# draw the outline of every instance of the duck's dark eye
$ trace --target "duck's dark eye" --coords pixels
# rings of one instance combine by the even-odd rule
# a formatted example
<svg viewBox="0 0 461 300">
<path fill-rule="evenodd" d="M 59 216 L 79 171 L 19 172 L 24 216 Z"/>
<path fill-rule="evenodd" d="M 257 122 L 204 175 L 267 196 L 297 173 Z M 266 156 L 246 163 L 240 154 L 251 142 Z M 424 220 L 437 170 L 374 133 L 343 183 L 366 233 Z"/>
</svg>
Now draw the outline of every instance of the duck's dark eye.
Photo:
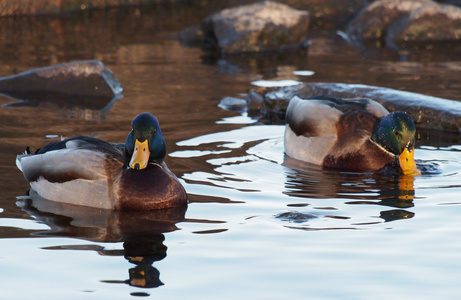
<svg viewBox="0 0 461 300">
<path fill-rule="evenodd" d="M 398 137 L 400 137 L 400 133 L 396 130 L 393 131 L 395 136 Z"/>
</svg>

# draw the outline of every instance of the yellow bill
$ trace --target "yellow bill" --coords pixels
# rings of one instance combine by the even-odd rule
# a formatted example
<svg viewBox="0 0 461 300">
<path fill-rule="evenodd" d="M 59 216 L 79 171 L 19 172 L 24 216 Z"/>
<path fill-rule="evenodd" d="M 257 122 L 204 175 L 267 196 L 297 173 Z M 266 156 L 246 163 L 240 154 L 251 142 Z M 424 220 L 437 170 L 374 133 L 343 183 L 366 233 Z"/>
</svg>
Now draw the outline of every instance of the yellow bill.
<svg viewBox="0 0 461 300">
<path fill-rule="evenodd" d="M 141 170 L 147 167 L 148 162 L 150 154 L 147 138 L 143 143 L 139 142 L 136 138 L 135 144 L 134 151 L 131 159 L 129 164 L 130 168 L 134 169 L 135 170 Z"/>
<path fill-rule="evenodd" d="M 414 158 L 414 149 L 408 152 L 408 148 L 405 148 L 403 152 L 399 156 L 399 161 L 403 174 L 408 175 L 421 175 L 420 171 L 419 170 L 416 165 Z"/>
</svg>

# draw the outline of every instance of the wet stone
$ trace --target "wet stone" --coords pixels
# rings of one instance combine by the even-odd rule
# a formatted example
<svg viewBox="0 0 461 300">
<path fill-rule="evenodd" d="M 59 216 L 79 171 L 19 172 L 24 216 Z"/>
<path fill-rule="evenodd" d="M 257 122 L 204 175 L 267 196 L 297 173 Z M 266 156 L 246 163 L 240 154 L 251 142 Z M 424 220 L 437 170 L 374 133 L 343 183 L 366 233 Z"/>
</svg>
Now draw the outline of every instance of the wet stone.
<svg viewBox="0 0 461 300">
<path fill-rule="evenodd" d="M 297 212 L 298 211 L 289 211 L 291 212 L 287 212 L 281 213 L 275 216 L 277 218 L 283 220 L 281 221 L 286 221 L 296 223 L 303 223 L 315 218 L 319 217 L 313 214 Z"/>
<path fill-rule="evenodd" d="M 247 101 L 244 99 L 237 98 L 231 97 L 225 97 L 220 100 L 219 107 L 225 110 L 229 110 L 234 111 L 243 112 L 247 111 Z"/>
<path fill-rule="evenodd" d="M 391 47 L 397 47 L 403 44 L 413 42 L 421 43 L 434 42 L 461 41 L 461 8 L 452 5 L 444 4 L 440 4 L 430 0 L 380 0 L 374 2 L 360 12 L 354 20 L 350 22 L 346 31 L 349 38 L 353 40 L 368 41 L 379 40 Z"/>
<path fill-rule="evenodd" d="M 78 61 L 34 69 L 10 76 L 6 77 L 0 78 L 0 94 L 18 101 L 6 104 L 4 106 L 25 107 L 44 107 L 53 109 L 65 113 L 66 117 L 76 119 L 97 120 L 101 120 L 105 118 L 105 112 L 111 108 L 114 102 L 122 97 L 121 93 L 123 89 L 111 70 L 106 67 L 101 61 L 89 60 L 87 61 Z"/>
<path fill-rule="evenodd" d="M 0 78 L 0 93 L 27 92 L 38 92 L 59 93 L 71 95 L 79 95 L 113 97 L 122 91 L 122 87 L 111 71 L 102 62 L 94 60 L 88 60 L 84 61 L 78 61 L 34 69 L 7 77 Z"/>
<path fill-rule="evenodd" d="M 332 83 L 311 82 L 295 86 L 290 86 L 279 88 L 254 88 L 251 92 L 260 95 L 264 100 L 264 108 L 261 109 L 259 116 L 253 114 L 252 117 L 259 118 L 259 121 L 268 124 L 284 124 L 286 110 L 290 100 L 295 96 L 306 99 L 326 94 L 342 98 L 369 98 L 378 102 L 390 111 L 405 111 L 411 116 L 418 128 L 427 129 L 440 130 L 457 133 L 461 132 L 461 102 L 457 101 L 410 92 L 375 86 L 356 84 Z M 238 110 L 242 111 L 241 106 Z"/>
<path fill-rule="evenodd" d="M 310 18 L 308 12 L 291 8 L 287 5 L 269 1 L 264 1 L 252 4 L 240 6 L 223 10 L 208 17 L 198 26 L 186 28 L 179 33 L 178 37 L 184 45 L 193 46 L 202 41 L 203 48 L 213 48 L 223 53 L 262 52 L 260 51 L 290 49 L 298 47 L 307 46 L 308 41 L 307 36 Z"/>
<path fill-rule="evenodd" d="M 259 112 L 263 110 L 265 106 L 264 105 L 264 97 L 259 94 L 255 92 L 250 92 L 247 96 L 246 100 L 248 108 L 248 111 L 253 113 L 254 112 Z"/>
</svg>

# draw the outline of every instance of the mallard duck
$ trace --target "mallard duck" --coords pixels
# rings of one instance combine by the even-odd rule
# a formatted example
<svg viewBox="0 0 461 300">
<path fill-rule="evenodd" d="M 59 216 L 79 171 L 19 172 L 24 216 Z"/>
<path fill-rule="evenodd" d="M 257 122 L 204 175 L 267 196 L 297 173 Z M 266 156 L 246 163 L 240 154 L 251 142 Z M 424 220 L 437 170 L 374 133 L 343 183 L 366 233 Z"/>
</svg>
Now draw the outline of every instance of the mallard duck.
<svg viewBox="0 0 461 300">
<path fill-rule="evenodd" d="M 286 155 L 292 158 L 329 168 L 333 168 L 354 171 L 381 171 L 390 168 L 407 175 L 415 175 L 420 174 L 414 159 L 415 135 L 415 126 L 413 120 L 404 112 L 394 112 L 390 113 L 380 104 L 370 99 L 359 98 L 349 99 L 342 99 L 331 96 L 324 95 L 305 100 L 296 96 L 291 99 L 286 112 L 286 125 L 284 138 Z"/>
<path fill-rule="evenodd" d="M 160 209 L 180 206 L 186 204 L 187 200 L 186 192 L 174 174 L 169 170 L 164 161 L 166 153 L 166 145 L 156 117 L 149 113 L 141 113 L 132 120 L 132 130 L 128 135 L 124 144 L 113 144 L 95 138 L 82 136 L 70 138 L 50 143 L 32 154 L 28 151 L 24 154 L 17 156 L 16 163 L 31 186 L 31 192 L 35 192 L 44 198 L 55 201 L 92 207 L 117 210 L 145 210 Z"/>
</svg>

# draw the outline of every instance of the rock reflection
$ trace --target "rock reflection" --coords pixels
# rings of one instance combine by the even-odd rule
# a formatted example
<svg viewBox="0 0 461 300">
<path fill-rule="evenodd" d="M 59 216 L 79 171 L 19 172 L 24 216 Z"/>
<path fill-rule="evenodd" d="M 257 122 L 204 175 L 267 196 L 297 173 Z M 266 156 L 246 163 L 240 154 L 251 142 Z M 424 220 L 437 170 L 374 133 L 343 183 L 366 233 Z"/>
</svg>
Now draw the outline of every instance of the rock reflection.
<svg viewBox="0 0 461 300">
<path fill-rule="evenodd" d="M 308 48 L 299 48 L 280 52 L 276 51 L 263 53 L 247 53 L 222 55 L 214 53 L 207 53 L 201 57 L 203 64 L 216 66 L 216 74 L 230 74 L 234 75 L 241 74 L 260 74 L 261 79 L 293 78 L 294 65 L 299 66 L 299 68 L 308 67 Z M 290 69 L 287 72 L 286 68 Z"/>
<path fill-rule="evenodd" d="M 290 168 L 286 173 L 285 193 L 291 196 L 307 198 L 343 198 L 352 199 L 352 201 L 346 201 L 345 204 L 354 205 L 358 204 L 363 205 L 377 205 L 395 208 L 391 210 L 384 210 L 380 212 L 380 217 L 386 222 L 402 219 L 412 218 L 414 213 L 404 209 L 414 207 L 413 200 L 415 196 L 414 185 L 414 177 L 395 174 L 388 176 L 370 173 L 364 173 L 342 172 L 335 170 L 325 170 L 318 166 L 308 164 L 297 161 L 287 157 L 284 162 L 284 165 Z"/>
<path fill-rule="evenodd" d="M 128 269 L 129 279 L 123 280 L 101 280 L 107 283 L 120 283 L 143 288 L 154 288 L 163 285 L 160 279 L 160 272 L 152 265 L 156 261 L 160 261 L 166 257 L 167 248 L 163 243 L 165 238 L 163 233 L 177 230 L 176 223 L 184 221 L 187 207 L 162 210 L 133 212 L 127 211 L 115 211 L 98 209 L 58 203 L 44 199 L 35 194 L 31 198 L 19 201 L 18 205 L 32 217 L 50 227 L 48 231 L 37 231 L 32 235 L 45 236 L 53 236 L 77 238 L 97 242 L 108 243 L 123 242 L 123 249 L 107 249 L 103 246 L 93 244 L 85 245 L 62 245 L 44 248 L 48 250 L 78 250 L 95 251 L 103 256 L 122 256 L 136 267 Z"/>
<path fill-rule="evenodd" d="M 4 106 L 9 107 L 22 107 L 45 108 L 61 112 L 60 116 L 69 119 L 73 119 L 91 121 L 100 121 L 105 120 L 105 113 L 110 110 L 113 104 L 123 96 L 117 95 L 113 97 L 97 96 L 92 96 L 70 95 L 56 93 L 46 92 L 3 92 L 2 95 L 21 101 L 19 102 L 9 103 Z"/>
</svg>

